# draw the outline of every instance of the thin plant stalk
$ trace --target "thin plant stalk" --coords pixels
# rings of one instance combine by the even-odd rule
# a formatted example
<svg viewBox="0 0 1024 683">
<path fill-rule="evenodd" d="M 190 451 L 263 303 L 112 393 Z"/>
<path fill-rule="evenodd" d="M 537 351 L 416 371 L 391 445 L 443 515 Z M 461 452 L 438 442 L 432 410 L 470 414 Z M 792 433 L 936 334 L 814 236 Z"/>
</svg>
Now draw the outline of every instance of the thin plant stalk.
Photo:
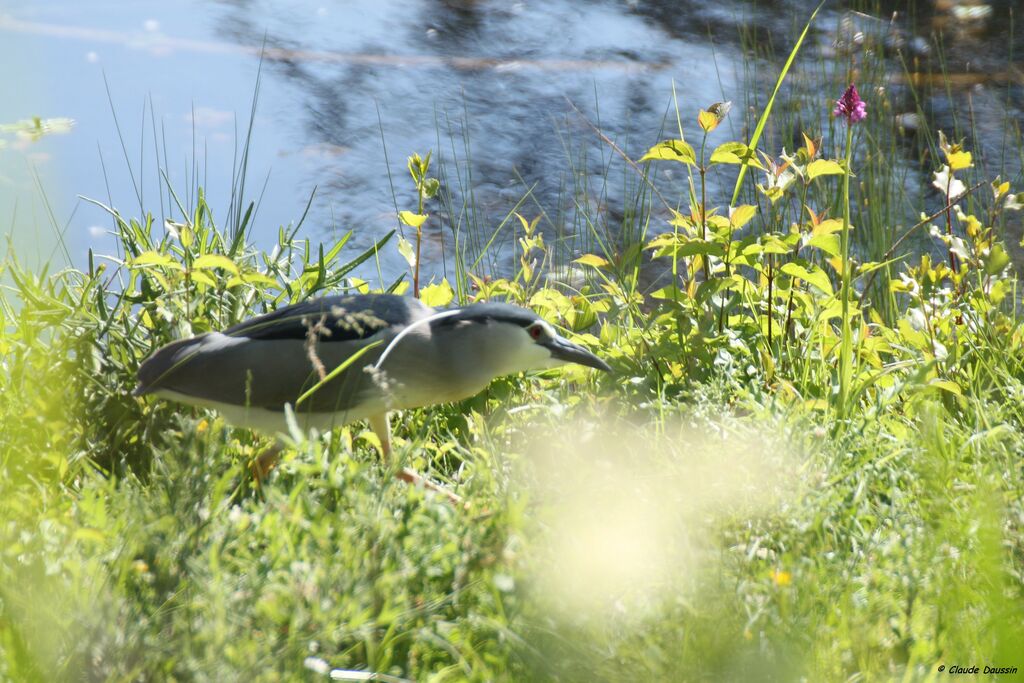
<svg viewBox="0 0 1024 683">
<path fill-rule="evenodd" d="M 700 204 L 701 226 L 701 240 L 706 242 L 707 238 L 707 217 L 706 176 L 707 168 L 705 160 L 705 152 L 708 133 L 706 129 L 703 134 L 701 146 L 699 171 L 700 177 L 701 202 Z M 704 272 L 704 282 L 708 281 L 710 277 L 710 268 L 709 257 L 706 253 L 702 255 L 702 268 Z"/>
<path fill-rule="evenodd" d="M 420 268 L 422 236 L 422 224 L 416 226 L 416 255 L 413 279 L 413 297 L 419 299 Z M 420 182 L 418 185 L 418 202 L 417 213 L 422 216 L 424 207 L 424 193 Z"/>
<path fill-rule="evenodd" d="M 946 204 L 945 215 L 947 234 L 950 239 L 948 253 L 950 268 L 954 274 L 958 273 L 958 264 L 952 241 L 953 233 L 951 212 L 952 204 L 950 197 L 954 175 L 952 168 L 952 164 L 950 164 L 945 191 Z"/>
<path fill-rule="evenodd" d="M 839 393 L 838 410 L 840 418 L 846 417 L 848 407 L 848 401 L 852 376 L 852 331 L 849 311 L 852 265 L 850 259 L 850 194 L 849 190 L 853 135 L 853 125 L 847 125 L 846 154 L 846 172 L 843 177 L 842 201 L 843 211 L 843 223 L 841 235 L 841 253 L 842 273 L 840 294 L 841 298 L 841 341 L 839 365 Z"/>
</svg>

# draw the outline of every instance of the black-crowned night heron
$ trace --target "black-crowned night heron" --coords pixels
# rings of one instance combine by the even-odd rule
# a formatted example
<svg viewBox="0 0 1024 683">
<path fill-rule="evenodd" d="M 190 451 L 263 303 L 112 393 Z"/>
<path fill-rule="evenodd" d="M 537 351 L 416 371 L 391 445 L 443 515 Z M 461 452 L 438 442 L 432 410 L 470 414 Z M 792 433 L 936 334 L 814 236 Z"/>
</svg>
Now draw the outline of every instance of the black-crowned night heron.
<svg viewBox="0 0 1024 683">
<path fill-rule="evenodd" d="M 503 303 L 480 303 L 439 312 L 416 299 L 390 295 L 330 296 L 289 306 L 227 328 L 170 343 L 157 350 L 139 367 L 136 395 L 151 394 L 219 411 L 228 423 L 274 435 L 288 431 L 285 405 L 290 405 L 300 428 L 324 431 L 359 420 L 368 420 L 386 455 L 390 452 L 389 411 L 427 406 L 467 398 L 483 390 L 495 377 L 573 362 L 608 372 L 609 366 L 588 350 L 563 338 L 545 321 L 530 310 Z"/>
</svg>

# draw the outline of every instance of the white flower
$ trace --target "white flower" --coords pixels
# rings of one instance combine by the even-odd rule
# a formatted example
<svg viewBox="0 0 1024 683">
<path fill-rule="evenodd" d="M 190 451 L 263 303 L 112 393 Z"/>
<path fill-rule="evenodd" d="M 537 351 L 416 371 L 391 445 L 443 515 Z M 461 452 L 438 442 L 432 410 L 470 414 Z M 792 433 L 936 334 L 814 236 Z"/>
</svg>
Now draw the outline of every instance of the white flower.
<svg viewBox="0 0 1024 683">
<path fill-rule="evenodd" d="M 777 186 L 785 190 L 796 178 L 796 174 L 790 170 L 786 169 L 780 176 L 777 182 Z"/>
<path fill-rule="evenodd" d="M 231 506 L 228 516 L 228 520 L 233 524 L 237 525 L 243 522 L 243 520 L 248 521 L 247 516 L 238 505 Z"/>
<path fill-rule="evenodd" d="M 924 331 L 928 328 L 927 320 L 923 312 L 920 308 L 911 308 L 907 313 L 908 321 L 913 329 L 917 331 Z"/>
<path fill-rule="evenodd" d="M 900 279 L 910 294 L 917 294 L 920 287 L 919 283 L 905 273 L 900 273 L 899 275 Z"/>
<path fill-rule="evenodd" d="M 324 675 L 328 674 L 330 671 L 330 666 L 328 662 L 320 658 L 310 656 L 305 658 L 303 664 L 305 668 L 319 674 Z"/>
<path fill-rule="evenodd" d="M 953 199 L 966 192 L 966 186 L 958 179 L 954 177 L 950 178 L 950 170 L 948 165 L 943 165 L 942 170 L 934 172 L 932 185 L 942 193 L 947 196 L 947 199 Z"/>
<path fill-rule="evenodd" d="M 963 260 L 967 260 L 969 257 L 968 249 L 963 239 L 959 237 L 953 236 L 950 241 L 950 250 L 954 252 L 957 256 Z"/>
</svg>

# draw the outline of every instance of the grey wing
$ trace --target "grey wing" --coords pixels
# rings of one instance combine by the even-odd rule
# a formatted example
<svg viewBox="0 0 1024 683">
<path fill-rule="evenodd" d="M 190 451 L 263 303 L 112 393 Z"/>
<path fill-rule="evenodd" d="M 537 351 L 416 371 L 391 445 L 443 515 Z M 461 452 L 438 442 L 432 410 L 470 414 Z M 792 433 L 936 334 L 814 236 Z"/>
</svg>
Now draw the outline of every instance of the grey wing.
<svg viewBox="0 0 1024 683">
<path fill-rule="evenodd" d="M 286 402 L 294 405 L 297 399 L 320 382 L 322 373 L 328 374 L 363 347 L 378 340 L 384 343 L 361 356 L 352 366 L 321 387 L 300 407 L 315 412 L 345 410 L 384 393 L 363 369 L 377 359 L 385 346 L 404 327 L 434 312 L 416 299 L 387 295 L 330 296 L 290 306 L 240 323 L 220 333 L 211 333 L 165 345 L 144 362 L 138 372 L 139 385 L 135 392 L 136 396 L 168 390 L 204 401 L 280 410 Z"/>
<path fill-rule="evenodd" d="M 245 336 L 251 339 L 276 340 L 281 339 L 306 340 L 314 331 L 323 339 L 336 342 L 353 341 L 367 338 L 387 328 L 403 327 L 434 312 L 418 300 L 394 295 L 353 295 L 325 297 L 285 307 L 264 315 L 244 321 L 225 330 L 224 334 L 231 337 Z"/>
<path fill-rule="evenodd" d="M 321 382 L 321 372 L 328 374 L 365 346 L 379 340 L 372 337 L 364 340 L 308 344 L 305 340 L 281 339 L 252 339 L 248 337 L 230 337 L 220 333 L 211 333 L 165 346 L 148 359 L 139 369 L 140 386 L 135 391 L 136 395 L 169 391 L 206 402 L 281 410 L 286 402 L 294 406 L 300 396 Z M 351 366 L 317 389 L 298 409 L 315 412 L 333 412 L 349 409 L 383 393 L 364 368 L 376 360 L 393 333 L 387 331 L 375 336 L 384 342 L 361 355 Z"/>
</svg>

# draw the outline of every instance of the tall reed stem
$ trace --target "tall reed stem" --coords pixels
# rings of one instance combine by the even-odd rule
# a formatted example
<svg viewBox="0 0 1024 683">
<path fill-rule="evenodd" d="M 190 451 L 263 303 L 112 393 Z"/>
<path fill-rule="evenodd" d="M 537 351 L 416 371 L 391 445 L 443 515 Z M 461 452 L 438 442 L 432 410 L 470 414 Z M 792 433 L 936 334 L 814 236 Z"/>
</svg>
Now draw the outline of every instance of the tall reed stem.
<svg viewBox="0 0 1024 683">
<path fill-rule="evenodd" d="M 842 201 L 843 205 L 843 223 L 841 235 L 841 250 L 842 276 L 840 293 L 841 299 L 841 341 L 839 365 L 839 383 L 838 414 L 841 419 L 849 413 L 850 386 L 852 379 L 852 332 L 849 308 L 852 267 L 850 256 L 850 180 L 853 134 L 853 126 L 848 122 L 847 127 L 846 154 L 846 172 L 843 177 Z"/>
</svg>

